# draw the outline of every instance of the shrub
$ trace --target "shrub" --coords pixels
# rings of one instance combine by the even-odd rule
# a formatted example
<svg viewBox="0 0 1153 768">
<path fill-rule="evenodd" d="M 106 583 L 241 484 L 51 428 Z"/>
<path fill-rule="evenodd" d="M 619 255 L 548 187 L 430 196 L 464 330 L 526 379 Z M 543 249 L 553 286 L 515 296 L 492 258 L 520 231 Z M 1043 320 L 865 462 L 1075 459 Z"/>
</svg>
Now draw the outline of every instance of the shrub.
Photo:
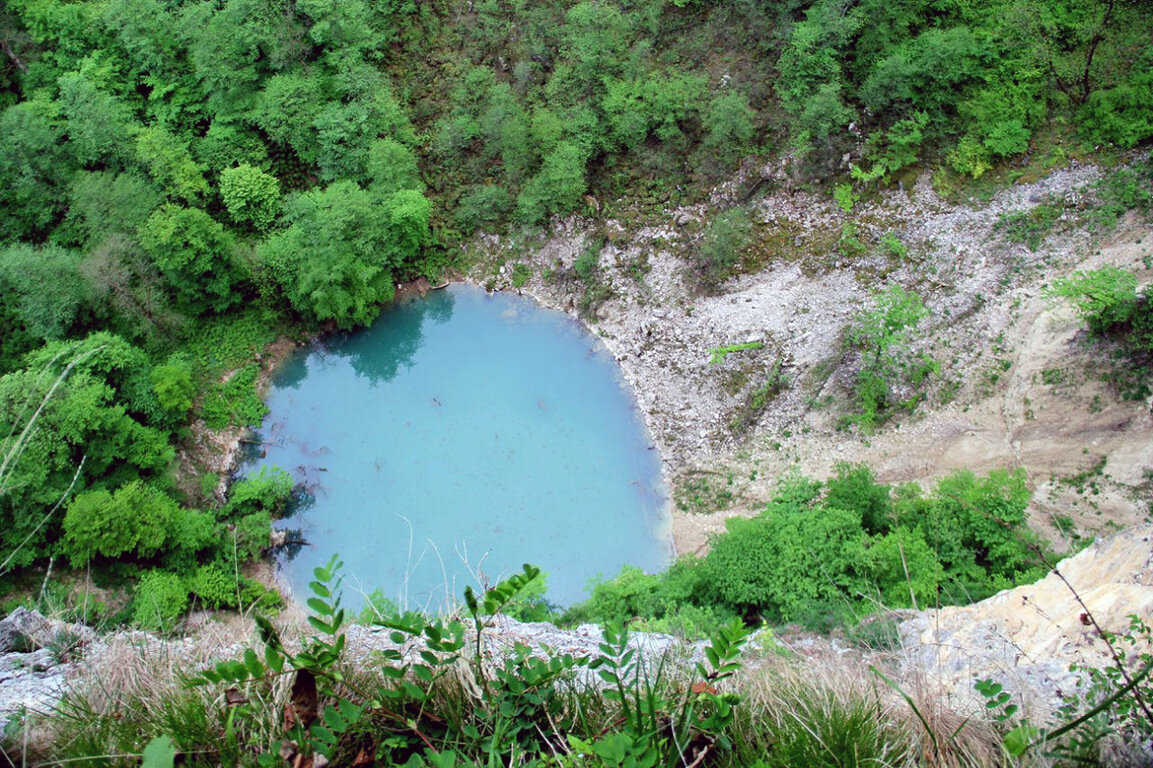
<svg viewBox="0 0 1153 768">
<path fill-rule="evenodd" d="M 1054 281 L 1052 295 L 1070 300 L 1094 333 L 1104 334 L 1116 326 L 1130 321 L 1137 306 L 1137 279 L 1134 274 L 1110 264 L 1099 269 L 1087 272 L 1074 272 L 1071 276 Z"/>
<path fill-rule="evenodd" d="M 744 209 L 737 207 L 724 212 L 710 221 L 697 248 L 696 265 L 702 280 L 707 286 L 716 286 L 733 273 L 750 241 L 752 229 L 752 222 Z"/>
<path fill-rule="evenodd" d="M 267 229 L 274 221 L 279 210 L 281 200 L 279 183 L 277 179 L 250 165 L 243 163 L 235 167 L 222 169 L 220 177 L 220 193 L 226 209 L 233 220 L 241 224 L 248 224 L 258 231 Z"/>
<path fill-rule="evenodd" d="M 178 504 L 164 493 L 136 480 L 111 493 L 105 490 L 88 491 L 78 495 L 69 506 L 64 522 L 64 548 L 73 566 L 82 567 L 96 556 L 115 558 L 127 554 L 139 557 L 150 557 L 164 547 L 172 519 L 180 512 Z"/>
<path fill-rule="evenodd" d="M 453 214 L 457 225 L 464 232 L 470 234 L 480 227 L 490 232 L 506 218 L 512 207 L 512 202 L 507 191 L 500 186 L 493 184 L 485 184 L 472 187 L 462 196 Z"/>
<path fill-rule="evenodd" d="M 939 370 L 939 365 L 925 354 L 916 354 L 910 349 L 913 330 L 928 313 L 919 296 L 895 285 L 876 296 L 876 308 L 858 313 L 849 329 L 848 344 L 860 352 L 860 367 L 854 389 L 855 409 L 845 420 L 869 431 L 897 407 L 914 408 L 920 398 L 919 389 L 927 375 Z M 908 386 L 914 390 L 913 396 L 904 400 L 895 400 L 894 393 L 898 386 Z"/>
<path fill-rule="evenodd" d="M 261 467 L 257 473 L 237 480 L 230 488 L 228 502 L 219 515 L 223 519 L 227 519 L 259 512 L 266 512 L 273 516 L 279 517 L 292 493 L 294 483 L 292 477 L 284 470 L 278 467 Z"/>
<path fill-rule="evenodd" d="M 197 389 L 193 379 L 193 372 L 190 360 L 184 354 L 177 354 L 170 357 L 166 363 L 153 367 L 151 374 L 152 387 L 161 406 L 183 418 L 192 407 Z"/>
<path fill-rule="evenodd" d="M 236 576 L 219 565 L 214 563 L 199 568 L 189 582 L 190 591 L 207 607 L 213 609 L 232 608 L 238 604 L 238 584 Z"/>
<path fill-rule="evenodd" d="M 516 217 L 523 223 L 536 224 L 549 215 L 562 215 L 572 212 L 578 205 L 587 187 L 585 175 L 586 153 L 574 143 L 562 141 L 545 158 L 540 171 L 526 185 L 518 197 Z"/>
<path fill-rule="evenodd" d="M 170 630 L 187 607 L 189 590 L 180 576 L 167 571 L 153 570 L 145 574 L 137 585 L 133 605 L 133 623 L 142 629 L 163 631 Z"/>
</svg>

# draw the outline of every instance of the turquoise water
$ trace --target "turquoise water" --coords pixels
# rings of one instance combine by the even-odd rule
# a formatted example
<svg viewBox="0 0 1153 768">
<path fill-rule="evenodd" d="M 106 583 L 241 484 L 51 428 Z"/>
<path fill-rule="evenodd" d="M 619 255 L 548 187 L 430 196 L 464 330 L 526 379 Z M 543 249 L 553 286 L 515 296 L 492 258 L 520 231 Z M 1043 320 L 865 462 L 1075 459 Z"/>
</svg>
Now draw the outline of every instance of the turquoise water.
<svg viewBox="0 0 1153 768">
<path fill-rule="evenodd" d="M 591 577 L 615 575 L 624 563 L 656 571 L 669 559 L 666 500 L 658 456 L 611 356 L 600 342 L 565 315 L 540 308 L 527 299 L 458 285 L 389 309 L 367 330 L 331 337 L 282 366 L 267 397 L 270 410 L 259 435 L 265 455 L 254 463 L 281 466 L 307 487 L 306 501 L 280 525 L 298 531 L 306 546 L 291 548 L 280 563 L 293 592 L 303 596 L 313 568 L 337 552 L 345 563 L 347 598 L 378 589 L 402 607 L 436 609 L 459 597 L 465 585 L 492 584 L 530 562 L 548 572 L 549 600 L 565 606 L 581 598 Z"/>
</svg>

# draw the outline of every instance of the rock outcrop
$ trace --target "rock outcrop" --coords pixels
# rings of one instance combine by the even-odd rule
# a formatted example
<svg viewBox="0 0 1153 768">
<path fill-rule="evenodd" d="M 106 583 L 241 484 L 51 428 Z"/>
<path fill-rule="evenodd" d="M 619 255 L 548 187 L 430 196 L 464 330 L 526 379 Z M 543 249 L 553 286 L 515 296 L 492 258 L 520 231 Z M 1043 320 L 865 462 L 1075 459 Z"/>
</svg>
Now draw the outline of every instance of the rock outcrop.
<svg viewBox="0 0 1153 768">
<path fill-rule="evenodd" d="M 1069 669 L 1071 664 L 1105 667 L 1113 664 L 1107 645 L 1098 634 L 1097 627 L 1109 633 L 1125 633 L 1133 614 L 1153 624 L 1153 524 L 1117 533 L 1060 562 L 1051 574 L 1037 583 L 1010 589 L 973 605 L 928 611 L 901 624 L 901 635 L 906 651 L 906 665 L 940 684 L 955 705 L 963 709 L 981 703 L 973 690 L 973 681 L 989 677 L 1000 683 L 1034 713 L 1054 711 L 1063 696 L 1076 690 L 1077 678 Z"/>
</svg>

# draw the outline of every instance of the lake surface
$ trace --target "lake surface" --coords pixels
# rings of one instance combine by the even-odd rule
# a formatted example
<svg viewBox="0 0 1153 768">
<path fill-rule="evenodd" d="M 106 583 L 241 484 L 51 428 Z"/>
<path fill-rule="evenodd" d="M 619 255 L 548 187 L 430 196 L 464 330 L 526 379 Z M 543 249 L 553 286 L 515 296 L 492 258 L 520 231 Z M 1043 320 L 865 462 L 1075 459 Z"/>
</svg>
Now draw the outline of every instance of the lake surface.
<svg viewBox="0 0 1153 768">
<path fill-rule="evenodd" d="M 571 318 L 518 297 L 457 284 L 387 310 L 369 329 L 329 338 L 281 367 L 267 396 L 270 413 L 259 432 L 265 455 L 248 466 L 273 465 L 287 469 L 309 491 L 294 513 L 277 525 L 298 531 L 307 545 L 291 548 L 281 560 L 283 574 L 297 596 L 305 597 L 312 570 L 336 552 L 345 562 L 346 600 L 353 605 L 376 588 L 402 607 L 436 609 L 458 600 L 465 585 L 492 584 L 530 562 L 548 572 L 548 600 L 565 606 L 582 598 L 590 578 L 614 576 L 625 563 L 651 571 L 665 567 L 670 556 L 666 492 L 660 480 L 660 460 L 614 361 L 603 345 Z"/>
</svg>

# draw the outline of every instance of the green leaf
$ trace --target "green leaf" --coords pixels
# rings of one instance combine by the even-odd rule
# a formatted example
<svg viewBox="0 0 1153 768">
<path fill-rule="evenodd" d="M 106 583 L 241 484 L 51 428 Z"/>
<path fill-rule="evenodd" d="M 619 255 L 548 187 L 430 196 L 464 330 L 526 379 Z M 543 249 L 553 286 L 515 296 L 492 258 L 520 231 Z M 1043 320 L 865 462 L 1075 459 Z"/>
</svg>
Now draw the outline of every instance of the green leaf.
<svg viewBox="0 0 1153 768">
<path fill-rule="evenodd" d="M 244 653 L 243 664 L 252 678 L 259 678 L 263 676 L 266 671 L 254 649 L 248 648 Z"/>
<path fill-rule="evenodd" d="M 1023 723 L 1007 733 L 1003 739 L 1003 744 L 1007 752 L 1014 757 L 1019 757 L 1027 750 L 1031 743 L 1040 733 L 1039 729 Z"/>
<path fill-rule="evenodd" d="M 173 743 L 170 737 L 165 734 L 155 738 L 145 747 L 142 757 L 142 768 L 172 768 L 174 764 L 176 751 Z"/>
<path fill-rule="evenodd" d="M 265 662 L 274 674 L 278 674 L 283 670 L 285 662 L 284 656 L 279 653 L 276 649 L 271 646 L 266 646 L 265 651 Z"/>
<path fill-rule="evenodd" d="M 306 604 L 316 613 L 323 616 L 331 616 L 334 612 L 331 606 L 321 599 L 314 597 L 307 598 Z"/>
</svg>

